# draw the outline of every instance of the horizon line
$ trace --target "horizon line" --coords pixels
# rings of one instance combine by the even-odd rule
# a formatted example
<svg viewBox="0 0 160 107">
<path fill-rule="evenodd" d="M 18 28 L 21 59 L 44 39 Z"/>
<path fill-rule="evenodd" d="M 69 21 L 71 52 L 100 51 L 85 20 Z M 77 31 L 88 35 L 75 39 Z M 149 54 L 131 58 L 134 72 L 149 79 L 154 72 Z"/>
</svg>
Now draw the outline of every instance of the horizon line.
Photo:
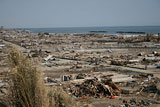
<svg viewBox="0 0 160 107">
<path fill-rule="evenodd" d="M 35 29 L 48 28 L 86 28 L 91 27 L 89 28 L 100 27 L 160 27 L 160 25 L 138 25 L 134 26 L 130 25 L 131 26 L 126 25 L 128 26 L 120 25 L 122 26 L 85 26 L 77 27 L 79 26 L 69 27 L 6 27 L 2 26 L 5 28 L 12 29 Z"/>
</svg>

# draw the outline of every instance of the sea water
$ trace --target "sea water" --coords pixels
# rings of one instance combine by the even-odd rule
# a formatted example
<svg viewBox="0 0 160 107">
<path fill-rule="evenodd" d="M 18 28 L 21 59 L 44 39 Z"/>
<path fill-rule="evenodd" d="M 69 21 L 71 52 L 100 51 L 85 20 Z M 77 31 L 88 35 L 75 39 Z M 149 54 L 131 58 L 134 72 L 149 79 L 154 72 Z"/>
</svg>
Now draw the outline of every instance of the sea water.
<svg viewBox="0 0 160 107">
<path fill-rule="evenodd" d="M 74 33 L 86 34 L 90 33 L 105 34 L 120 34 L 117 32 L 143 32 L 147 33 L 156 34 L 160 33 L 160 26 L 120 26 L 118 27 L 70 27 L 54 28 L 20 28 L 18 29 L 24 30 L 28 30 L 35 33 L 43 32 L 52 33 L 63 33 L 67 34 Z M 130 33 L 133 34 L 135 33 Z"/>
</svg>

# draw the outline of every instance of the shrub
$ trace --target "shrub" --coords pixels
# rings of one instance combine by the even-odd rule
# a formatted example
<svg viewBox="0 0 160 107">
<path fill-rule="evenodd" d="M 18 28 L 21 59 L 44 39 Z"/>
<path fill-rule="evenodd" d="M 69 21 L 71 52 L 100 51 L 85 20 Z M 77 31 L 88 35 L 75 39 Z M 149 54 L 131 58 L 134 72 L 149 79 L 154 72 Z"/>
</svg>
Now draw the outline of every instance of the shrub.
<svg viewBox="0 0 160 107">
<path fill-rule="evenodd" d="M 9 47 L 10 51 L 8 57 L 11 71 L 10 74 L 10 95 L 11 105 L 17 107 L 77 107 L 78 105 L 76 101 L 64 91 L 62 90 L 64 89 L 55 87 L 49 88 L 46 86 L 44 84 L 43 78 L 42 71 L 36 68 L 38 67 L 34 66 L 33 61 L 24 56 L 23 53 L 16 49 L 12 47 Z"/>
<path fill-rule="evenodd" d="M 11 71 L 10 80 L 11 78 L 10 85 L 12 101 L 12 105 L 13 105 L 17 107 L 46 107 L 47 103 L 47 90 L 44 86 L 44 85 L 42 77 L 42 72 L 35 67 L 33 65 L 32 61 L 25 57 L 22 52 L 21 52 L 14 48 L 10 48 L 10 52 L 8 56 L 9 61 L 10 63 Z"/>
</svg>

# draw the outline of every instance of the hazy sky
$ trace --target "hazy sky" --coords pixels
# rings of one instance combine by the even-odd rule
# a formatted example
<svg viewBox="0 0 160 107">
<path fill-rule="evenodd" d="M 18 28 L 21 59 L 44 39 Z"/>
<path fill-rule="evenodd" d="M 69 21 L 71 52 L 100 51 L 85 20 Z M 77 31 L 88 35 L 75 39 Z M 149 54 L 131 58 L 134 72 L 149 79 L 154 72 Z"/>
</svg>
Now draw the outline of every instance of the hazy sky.
<svg viewBox="0 0 160 107">
<path fill-rule="evenodd" d="M 9 27 L 39 27 L 37 28 L 44 27 L 78 27 L 99 26 L 135 26 L 156 25 L 160 25 L 160 0 L 0 0 L 0 26 Z"/>
</svg>

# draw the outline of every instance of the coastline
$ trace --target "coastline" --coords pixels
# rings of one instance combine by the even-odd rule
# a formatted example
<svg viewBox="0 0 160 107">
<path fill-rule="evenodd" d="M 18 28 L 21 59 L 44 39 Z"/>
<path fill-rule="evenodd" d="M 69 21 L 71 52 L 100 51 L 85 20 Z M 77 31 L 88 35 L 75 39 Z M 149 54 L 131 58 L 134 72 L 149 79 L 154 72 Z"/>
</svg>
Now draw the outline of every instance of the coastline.
<svg viewBox="0 0 160 107">
<path fill-rule="evenodd" d="M 34 33 L 38 33 L 42 32 L 53 33 L 70 34 L 101 34 L 118 35 L 122 35 L 120 34 L 127 35 L 141 35 L 149 33 L 150 34 L 156 34 L 160 33 L 160 26 L 124 26 L 120 27 L 68 27 L 64 28 L 66 27 L 58 28 L 15 28 L 18 30 L 27 30 Z"/>
</svg>

